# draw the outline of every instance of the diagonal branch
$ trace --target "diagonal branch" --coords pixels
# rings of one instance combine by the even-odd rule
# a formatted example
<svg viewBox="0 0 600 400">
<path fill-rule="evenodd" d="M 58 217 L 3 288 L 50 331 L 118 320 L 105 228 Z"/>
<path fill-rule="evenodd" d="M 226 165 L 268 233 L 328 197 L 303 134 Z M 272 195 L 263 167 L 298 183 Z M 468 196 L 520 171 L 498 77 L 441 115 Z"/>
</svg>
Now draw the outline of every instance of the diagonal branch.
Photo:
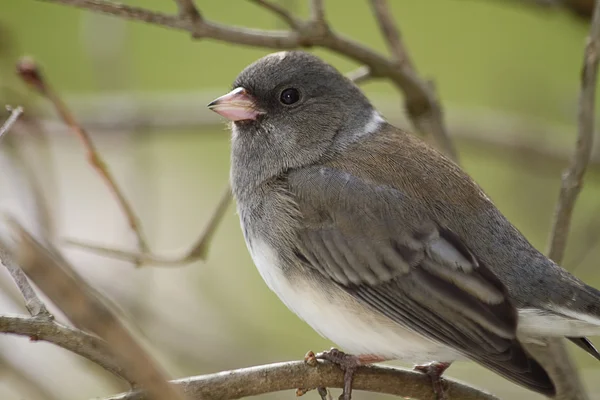
<svg viewBox="0 0 600 400">
<path fill-rule="evenodd" d="M 380 28 L 382 34 L 386 41 L 389 50 L 398 64 L 413 71 L 414 69 L 413 65 L 402 41 L 400 32 L 392 18 L 392 16 L 386 0 L 371 0 L 370 3 Z"/>
<path fill-rule="evenodd" d="M 81 141 L 83 146 L 87 152 L 88 161 L 105 183 L 115 197 L 137 239 L 139 251 L 144 253 L 148 251 L 148 247 L 140 226 L 141 224 L 133 209 L 118 186 L 114 177 L 108 166 L 101 157 L 90 136 L 87 132 L 78 122 L 68 107 L 62 100 L 58 94 L 44 78 L 40 69 L 32 59 L 25 58 L 20 60 L 17 66 L 17 72 L 24 81 L 34 88 L 53 105 L 57 113 L 63 121 Z"/>
<path fill-rule="evenodd" d="M 310 366 L 302 361 L 292 361 L 240 369 L 208 375 L 185 378 L 172 381 L 176 386 L 181 388 L 191 399 L 207 399 L 222 400 L 237 399 L 285 390 L 293 390 L 299 387 L 305 387 L 297 394 L 303 394 L 309 389 L 324 387 L 343 388 L 343 372 L 336 366 L 330 363 L 322 362 L 315 366 Z M 423 374 L 398 368 L 378 366 L 358 367 L 354 375 L 353 382 L 353 389 L 388 394 L 422 400 L 437 400 L 432 390 L 429 378 Z M 449 379 L 444 378 L 444 384 L 448 398 L 466 400 L 498 400 L 494 396 Z M 113 396 L 103 400 L 144 400 L 149 398 L 142 392 L 134 391 Z"/>
<path fill-rule="evenodd" d="M 14 109 L 7 105 L 6 109 L 10 112 L 10 116 L 6 120 L 0 127 L 0 139 L 9 131 L 16 122 L 20 116 L 23 112 L 23 108 L 21 107 L 14 108 Z"/>
<path fill-rule="evenodd" d="M 7 217 L 7 222 L 14 233 L 17 244 L 14 251 L 16 262 L 34 282 L 65 314 L 76 326 L 86 329 L 104 339 L 123 368 L 129 372 L 136 382 L 146 389 L 153 398 L 178 400 L 183 398 L 181 393 L 172 386 L 168 384 L 164 373 L 118 318 L 113 313 L 107 305 L 108 301 L 81 278 L 55 248 L 40 243 L 13 219 Z"/>
<path fill-rule="evenodd" d="M 189 21 L 194 23 L 202 18 L 201 14 L 195 5 L 193 0 L 173 0 L 176 2 L 179 12 L 179 16 L 183 19 L 188 19 Z"/>
<path fill-rule="evenodd" d="M 563 175 L 559 197 L 554 217 L 550 239 L 549 252 L 549 257 L 558 263 L 562 262 L 567 242 L 573 210 L 578 196 L 583 185 L 583 178 L 591 157 L 594 132 L 594 121 L 595 99 L 600 48 L 600 1 L 596 1 L 593 17 L 585 51 L 581 79 L 581 87 L 579 100 L 578 121 L 578 132 L 577 143 L 569 166 Z"/>
<path fill-rule="evenodd" d="M 248 0 L 251 2 L 261 7 L 266 9 L 276 15 L 290 27 L 294 30 L 297 30 L 301 29 L 303 22 L 297 18 L 284 7 L 272 1 L 266 0 Z"/>
</svg>

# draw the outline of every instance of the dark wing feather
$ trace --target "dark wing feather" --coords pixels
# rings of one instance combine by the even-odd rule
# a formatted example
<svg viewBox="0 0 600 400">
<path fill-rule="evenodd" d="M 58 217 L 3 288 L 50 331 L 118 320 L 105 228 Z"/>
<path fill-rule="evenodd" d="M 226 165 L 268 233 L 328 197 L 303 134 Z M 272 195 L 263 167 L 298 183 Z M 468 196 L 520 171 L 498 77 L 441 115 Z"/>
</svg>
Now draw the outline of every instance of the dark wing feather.
<svg viewBox="0 0 600 400">
<path fill-rule="evenodd" d="M 593 344 L 588 338 L 584 337 L 567 337 L 567 339 L 568 339 L 576 345 L 598 360 L 600 360 L 600 354 Z"/>
<path fill-rule="evenodd" d="M 401 325 L 458 351 L 515 382 L 546 395 L 555 395 L 555 388 L 547 373 L 523 348 L 516 338 L 518 312 L 509 299 L 506 289 L 499 279 L 471 253 L 457 235 L 427 219 L 417 210 L 409 208 L 402 193 L 395 189 L 366 182 L 343 172 L 328 168 L 311 168 L 289 173 L 289 189 L 295 197 L 306 228 L 299 231 L 297 254 L 301 260 L 336 282 L 339 286 L 359 300 Z"/>
</svg>

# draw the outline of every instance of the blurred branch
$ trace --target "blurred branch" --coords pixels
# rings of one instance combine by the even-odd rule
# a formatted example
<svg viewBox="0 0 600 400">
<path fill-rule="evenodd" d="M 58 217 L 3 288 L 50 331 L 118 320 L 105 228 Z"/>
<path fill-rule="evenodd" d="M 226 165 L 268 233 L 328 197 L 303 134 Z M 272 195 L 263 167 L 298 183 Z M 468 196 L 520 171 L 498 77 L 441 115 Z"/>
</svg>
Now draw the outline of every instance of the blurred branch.
<svg viewBox="0 0 600 400">
<path fill-rule="evenodd" d="M 212 214 L 207 225 L 195 243 L 188 252 L 182 256 L 176 257 L 164 257 L 150 253 L 140 253 L 119 249 L 105 247 L 72 239 L 65 240 L 66 243 L 88 250 L 97 254 L 117 259 L 134 263 L 141 266 L 150 266 L 169 267 L 186 265 L 199 260 L 206 260 L 210 245 L 219 226 L 232 199 L 230 187 L 227 186 L 220 198 L 216 208 Z"/>
<path fill-rule="evenodd" d="M 104 339 L 122 367 L 155 399 L 183 399 L 181 393 L 168 383 L 164 374 L 154 361 L 126 328 L 107 306 L 108 300 L 86 283 L 60 254 L 57 250 L 39 242 L 12 218 L 7 218 L 7 223 L 12 229 L 16 243 L 13 247 L 14 260 L 36 284 L 65 314 L 76 326 L 88 330 Z"/>
<path fill-rule="evenodd" d="M 563 175 L 559 197 L 557 204 L 553 222 L 548 253 L 550 258 L 556 262 L 561 263 L 565 252 L 570 226 L 572 214 L 577 198 L 583 185 L 583 178 L 591 158 L 594 133 L 594 120 L 595 98 L 600 47 L 600 1 L 597 1 L 584 55 L 578 113 L 578 136 L 576 146 L 568 168 Z"/>
<path fill-rule="evenodd" d="M 113 194 L 116 198 L 127 219 L 130 226 L 137 238 L 139 251 L 143 253 L 148 252 L 148 248 L 141 229 L 139 220 L 135 214 L 131 206 L 119 188 L 113 175 L 95 147 L 89 135 L 77 121 L 67 106 L 44 78 L 39 68 L 33 60 L 25 58 L 19 61 L 17 67 L 17 71 L 23 80 L 38 91 L 43 96 L 51 102 L 57 113 L 65 123 L 81 141 L 87 152 L 87 157 L 89 162 L 102 178 Z"/>
<path fill-rule="evenodd" d="M 270 11 L 276 15 L 291 28 L 295 30 L 300 29 L 302 25 L 302 21 L 298 19 L 284 7 L 272 1 L 266 0 L 249 0 L 257 5 Z"/>
<path fill-rule="evenodd" d="M 119 4 L 104 0 L 41 0 L 46 2 L 60 3 L 84 9 L 189 32 L 196 39 L 212 39 L 236 44 L 284 50 L 288 50 L 306 47 L 323 47 L 366 65 L 370 69 L 372 78 L 388 78 L 404 93 L 405 101 L 409 116 L 416 129 L 423 135 L 432 135 L 436 141 L 439 148 L 456 160 L 456 153 L 447 136 L 440 105 L 431 85 L 421 80 L 413 69 L 401 67 L 395 60 L 386 57 L 366 47 L 331 30 L 327 24 L 324 13 L 323 2 L 319 0 L 312 0 L 311 5 L 311 19 L 300 23 L 290 31 L 269 31 L 221 25 L 202 18 L 192 23 L 187 18 L 155 12 L 147 9 Z M 287 22 L 291 21 L 288 14 L 282 13 L 281 7 L 266 6 L 267 1 L 252 1 L 256 4 L 262 5 L 270 11 L 275 12 Z"/>
<path fill-rule="evenodd" d="M 291 390 L 301 387 L 311 389 L 322 387 L 343 388 L 343 372 L 335 365 L 325 362 L 320 362 L 315 366 L 310 366 L 301 360 L 246 368 L 207 375 L 179 379 L 172 382 L 188 395 L 190 399 L 202 399 L 223 400 L 236 399 L 284 390 Z M 431 389 L 429 378 L 423 374 L 398 368 L 375 366 L 357 368 L 353 381 L 353 390 L 363 390 L 378 393 L 383 393 L 421 400 L 436 400 L 436 396 Z M 494 396 L 449 379 L 444 378 L 448 398 L 466 400 L 498 400 Z M 142 391 L 135 391 L 110 397 L 103 400 L 140 400 L 148 398 Z M 307 391 L 303 389 L 300 393 Z"/>
<path fill-rule="evenodd" d="M 0 375 L 5 382 L 10 382 L 20 388 L 19 393 L 28 393 L 26 398 L 40 400 L 60 400 L 48 392 L 37 380 L 32 377 L 30 373 L 25 372 L 13 364 L 7 359 L 0 355 Z"/>
<path fill-rule="evenodd" d="M 199 11 L 195 5 L 193 0 L 175 0 L 179 10 L 179 16 L 184 19 L 189 19 L 193 23 L 194 23 L 202 19 L 201 15 Z"/>
<path fill-rule="evenodd" d="M 135 379 L 130 374 L 128 370 L 122 367 L 105 341 L 95 336 L 78 329 L 69 327 L 47 318 L 12 316 L 0 316 L 0 332 L 10 334 L 29 337 L 33 341 L 44 341 L 55 345 L 72 352 L 89 360 L 95 363 L 111 373 L 135 386 Z"/>
<path fill-rule="evenodd" d="M 0 127 L 0 139 L 9 131 L 16 122 L 20 116 L 23 112 L 23 108 L 21 107 L 14 108 L 14 109 L 9 106 L 5 107 L 10 113 L 10 115 L 6 120 Z"/>
<path fill-rule="evenodd" d="M 600 1 L 596 1 L 593 17 L 587 43 L 584 54 L 578 117 L 578 135 L 576 147 L 569 166 L 563 175 L 560 192 L 553 221 L 548 252 L 550 258 L 560 264 L 564 258 L 573 210 L 583 184 L 583 178 L 591 156 L 594 132 L 594 109 L 600 46 Z M 584 399 L 588 398 L 575 366 L 566 349 L 563 339 L 552 338 L 547 340 L 542 353 L 552 361 L 543 364 L 550 367 L 549 371 L 562 397 L 566 399 Z"/>
<path fill-rule="evenodd" d="M 41 319 L 52 319 L 53 317 L 47 309 L 45 305 L 37 295 L 28 280 L 25 274 L 8 253 L 6 250 L 6 246 L 0 243 L 0 262 L 5 266 L 22 295 L 25 301 L 25 305 L 31 316 L 40 318 Z"/>
</svg>

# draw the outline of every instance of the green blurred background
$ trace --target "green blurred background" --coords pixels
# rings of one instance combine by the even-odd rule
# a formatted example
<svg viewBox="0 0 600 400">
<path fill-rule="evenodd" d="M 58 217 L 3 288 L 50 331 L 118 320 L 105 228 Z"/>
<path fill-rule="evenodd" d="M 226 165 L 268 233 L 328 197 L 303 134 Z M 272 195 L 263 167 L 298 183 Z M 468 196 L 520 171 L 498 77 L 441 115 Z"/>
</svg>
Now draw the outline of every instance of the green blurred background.
<svg viewBox="0 0 600 400">
<path fill-rule="evenodd" d="M 56 119 L 50 108 L 17 79 L 14 64 L 24 54 L 36 58 L 52 85 L 63 95 L 92 136 L 141 217 L 152 246 L 159 254 L 176 255 L 191 246 L 207 221 L 228 178 L 229 137 L 224 123 L 205 109 L 205 103 L 226 91 L 241 68 L 270 51 L 231 45 L 210 40 L 194 41 L 187 34 L 32 0 L 0 0 L 0 103 L 25 106 L 29 115 L 37 117 L 49 139 L 49 146 L 36 146 L 29 161 L 48 175 L 51 164 L 52 180 L 47 181 L 61 236 L 132 249 L 136 243 L 112 197 L 86 162 L 81 146 Z M 420 75 L 434 80 L 465 169 L 472 174 L 514 224 L 540 249 L 545 249 L 562 170 L 575 140 L 580 71 L 588 21 L 563 10 L 520 6 L 518 1 L 488 0 L 394 0 L 389 2 Z M 321 350 L 332 346 L 287 310 L 265 286 L 246 252 L 234 207 L 230 207 L 211 248 L 209 261 L 178 268 L 138 268 L 65 246 L 65 252 L 85 277 L 114 300 L 173 378 L 303 357 L 306 350 Z M 102 370 L 53 346 L 10 337 L 0 337 L 0 399 L 79 399 L 107 395 L 125 389 Z M 599 286 L 600 193 L 598 156 L 594 160 L 576 210 L 565 266 L 587 281 Z M 386 49 L 366 0 L 331 0 L 327 2 L 327 17 L 334 29 L 385 53 Z M 221 23 L 268 29 L 285 29 L 274 16 L 243 0 L 196 0 L 205 17 Z M 485 389 L 505 399 L 532 399 L 539 398 L 466 361 L 452 366 L 448 375 Z M 394 124 L 410 127 L 405 119 L 399 93 L 384 80 L 362 85 L 366 92 Z M 581 351 L 572 349 L 592 398 L 600 399 L 599 363 Z M 17 295 L 4 274 L 0 313 L 23 312 Z M 129 3 L 170 13 L 176 12 L 174 2 L 167 0 L 139 0 Z M 314 51 L 346 73 L 358 65 L 324 50 Z M 303 0 L 278 0 L 304 17 L 308 12 Z M 293 393 L 284 391 L 264 398 L 292 398 Z M 357 392 L 357 399 L 385 397 Z M 17 197 L 11 207 L 25 214 Z M 4 196 L 12 196 L 10 186 L 0 187 Z M 40 167 L 40 159 L 51 163 Z"/>
</svg>

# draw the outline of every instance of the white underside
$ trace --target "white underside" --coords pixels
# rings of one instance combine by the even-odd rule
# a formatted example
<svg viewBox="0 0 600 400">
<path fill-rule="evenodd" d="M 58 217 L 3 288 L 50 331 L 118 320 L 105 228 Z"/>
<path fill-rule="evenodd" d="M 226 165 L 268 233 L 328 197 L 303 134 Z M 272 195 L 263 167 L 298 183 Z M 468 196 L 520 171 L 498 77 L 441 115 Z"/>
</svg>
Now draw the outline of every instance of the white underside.
<svg viewBox="0 0 600 400">
<path fill-rule="evenodd" d="M 432 361 L 450 361 L 464 358 L 448 347 L 432 342 L 386 318 L 367 309 L 349 295 L 341 291 L 334 297 L 316 289 L 310 281 L 290 283 L 276 265 L 277 259 L 272 249 L 263 242 L 253 239 L 254 246 L 250 250 L 253 259 L 261 275 L 271 290 L 276 293 L 286 306 L 312 327 L 316 331 L 336 344 L 340 349 L 356 355 L 375 355 L 390 359 L 416 363 L 422 363 Z"/>
<path fill-rule="evenodd" d="M 388 359 L 401 360 L 414 363 L 422 363 L 432 361 L 451 361 L 465 358 L 447 346 L 433 342 L 370 310 L 341 290 L 334 295 L 323 292 L 308 280 L 291 283 L 277 266 L 278 261 L 274 252 L 269 246 L 255 238 L 253 248 L 249 248 L 253 259 L 261 275 L 269 287 L 289 308 L 321 335 L 329 339 L 342 349 L 352 354 L 375 355 Z M 536 342 L 535 338 L 545 336 L 579 336 L 600 334 L 600 322 L 588 316 L 581 316 L 577 319 L 562 309 L 562 313 L 575 319 L 566 319 L 557 315 L 545 315 L 534 309 L 519 310 L 519 335 L 524 341 Z"/>
</svg>

